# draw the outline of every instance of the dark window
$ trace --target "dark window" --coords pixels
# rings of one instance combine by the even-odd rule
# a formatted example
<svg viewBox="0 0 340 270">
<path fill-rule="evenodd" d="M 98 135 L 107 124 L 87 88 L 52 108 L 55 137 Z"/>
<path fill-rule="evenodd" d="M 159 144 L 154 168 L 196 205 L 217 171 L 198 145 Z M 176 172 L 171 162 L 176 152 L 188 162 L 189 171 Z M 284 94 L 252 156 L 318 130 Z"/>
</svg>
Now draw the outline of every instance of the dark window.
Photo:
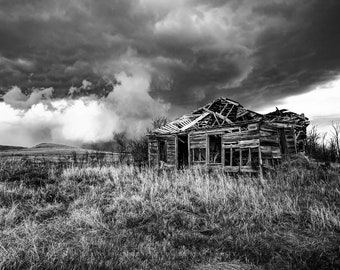
<svg viewBox="0 0 340 270">
<path fill-rule="evenodd" d="M 255 168 L 257 168 L 259 165 L 259 149 L 257 148 L 251 148 L 251 166 Z"/>
<path fill-rule="evenodd" d="M 159 160 L 165 162 L 167 162 L 167 145 L 166 141 L 162 140 L 160 141 L 159 142 Z"/>
<path fill-rule="evenodd" d="M 222 140 L 221 135 L 209 135 L 209 162 L 212 163 L 221 163 L 222 142 Z"/>
<path fill-rule="evenodd" d="M 193 148 L 195 149 L 191 149 L 192 159 L 192 161 L 201 162 L 205 162 L 206 160 L 206 149 L 204 148 Z"/>
<path fill-rule="evenodd" d="M 232 149 L 230 148 L 225 148 L 225 166 L 231 166 L 231 155 Z"/>
<path fill-rule="evenodd" d="M 280 139 L 280 143 L 281 153 L 283 154 L 287 154 L 288 151 L 286 138 L 285 129 L 283 128 L 279 128 Z"/>
<path fill-rule="evenodd" d="M 251 166 L 251 151 L 250 153 L 251 149 L 249 148 L 245 148 L 240 151 L 242 151 L 241 155 L 242 159 L 241 166 Z"/>
<path fill-rule="evenodd" d="M 178 138 L 178 168 L 180 169 L 186 167 L 188 164 L 188 135 L 179 135 Z"/>
<path fill-rule="evenodd" d="M 233 148 L 232 151 L 232 166 L 239 166 L 240 164 L 240 149 L 236 148 Z"/>
</svg>

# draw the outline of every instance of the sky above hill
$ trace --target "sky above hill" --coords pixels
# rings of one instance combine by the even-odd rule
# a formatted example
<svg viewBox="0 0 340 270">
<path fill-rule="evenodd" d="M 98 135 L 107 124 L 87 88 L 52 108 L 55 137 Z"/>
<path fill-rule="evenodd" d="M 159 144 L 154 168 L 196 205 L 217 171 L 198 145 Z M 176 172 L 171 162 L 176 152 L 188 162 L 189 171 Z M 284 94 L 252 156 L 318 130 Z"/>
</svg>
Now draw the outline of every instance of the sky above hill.
<svg viewBox="0 0 340 270">
<path fill-rule="evenodd" d="M 227 97 L 238 101 L 245 107 L 267 113 L 277 107 L 290 109 L 298 113 L 304 113 L 324 129 L 331 121 L 340 121 L 340 62 L 340 1 L 334 0 L 170 0 L 58 0 L 0 0 L 0 144 L 32 145 L 44 141 L 77 144 L 110 138 L 113 131 L 127 131 L 130 137 L 141 135 L 152 118 L 163 115 L 173 118 L 179 116 L 220 96 Z"/>
</svg>

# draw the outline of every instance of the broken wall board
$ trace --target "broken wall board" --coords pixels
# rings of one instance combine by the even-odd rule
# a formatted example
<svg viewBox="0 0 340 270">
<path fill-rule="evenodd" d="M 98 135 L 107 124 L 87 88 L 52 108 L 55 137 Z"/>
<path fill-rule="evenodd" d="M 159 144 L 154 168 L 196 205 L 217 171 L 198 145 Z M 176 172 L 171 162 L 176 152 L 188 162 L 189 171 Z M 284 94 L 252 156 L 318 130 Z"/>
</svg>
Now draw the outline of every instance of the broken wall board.
<svg viewBox="0 0 340 270">
<path fill-rule="evenodd" d="M 238 146 L 241 148 L 254 148 L 259 147 L 260 143 L 260 140 L 258 139 L 253 139 L 249 140 L 241 140 L 238 142 Z"/>
<path fill-rule="evenodd" d="M 222 148 L 256 148 L 260 146 L 260 142 L 259 139 L 251 139 L 247 140 L 243 140 L 227 141 L 226 143 L 222 144 Z"/>
<path fill-rule="evenodd" d="M 222 139 L 222 143 L 224 147 L 231 143 L 240 141 L 253 140 L 259 139 L 259 135 L 258 131 L 244 131 L 246 132 L 233 133 L 227 134 L 223 134 Z"/>
<path fill-rule="evenodd" d="M 287 154 L 295 154 L 296 152 L 296 143 L 294 129 L 292 128 L 288 128 L 290 129 L 285 129 L 284 132 L 285 137 L 286 141 L 287 149 Z"/>
<path fill-rule="evenodd" d="M 207 134 L 203 133 L 197 133 L 199 134 L 191 133 L 193 134 L 189 134 L 190 140 L 190 149 L 197 148 L 206 148 L 206 140 Z"/>
<path fill-rule="evenodd" d="M 240 167 L 238 166 L 224 166 L 223 169 L 225 172 L 231 172 L 236 173 L 240 171 Z"/>
<path fill-rule="evenodd" d="M 167 163 L 172 165 L 176 165 L 176 158 L 177 160 L 176 153 L 176 137 L 174 136 L 167 138 Z"/>
<path fill-rule="evenodd" d="M 148 143 L 149 165 L 151 166 L 155 166 L 159 165 L 160 159 L 160 144 L 161 142 L 165 142 L 164 147 L 167 147 L 165 148 L 166 158 L 166 163 L 170 165 L 176 165 L 177 156 L 176 155 L 176 137 L 174 136 L 149 136 Z"/>
<path fill-rule="evenodd" d="M 158 150 L 158 142 L 157 138 L 149 138 L 148 143 L 149 161 L 149 166 L 157 166 L 158 164 Z"/>
</svg>

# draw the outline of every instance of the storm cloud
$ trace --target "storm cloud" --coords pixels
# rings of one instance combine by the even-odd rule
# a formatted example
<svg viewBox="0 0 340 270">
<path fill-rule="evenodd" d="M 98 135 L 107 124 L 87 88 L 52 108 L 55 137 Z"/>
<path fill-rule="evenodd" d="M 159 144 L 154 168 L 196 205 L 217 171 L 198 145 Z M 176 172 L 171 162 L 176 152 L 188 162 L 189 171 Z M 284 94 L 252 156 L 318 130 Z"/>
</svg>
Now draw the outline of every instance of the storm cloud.
<svg viewBox="0 0 340 270">
<path fill-rule="evenodd" d="M 112 139 L 112 131 L 121 132 L 125 131 L 130 138 L 137 137 L 145 132 L 145 128 L 149 126 L 149 120 L 155 115 L 164 115 L 169 108 L 168 104 L 151 98 L 149 94 L 150 78 L 144 74 L 127 74 L 123 72 L 115 75 L 121 83 L 105 97 L 99 98 L 93 95 L 74 99 L 51 99 L 52 87 L 36 91 L 28 96 L 22 93 L 21 89 L 14 87 L 4 96 L 5 102 L 0 103 L 0 115 L 5 117 L 0 117 L 0 141 L 4 144 L 34 145 L 42 141 L 50 141 L 60 143 L 69 143 L 80 145 L 85 142 L 106 141 Z"/>
<path fill-rule="evenodd" d="M 110 104 L 122 109 L 120 117 L 124 117 L 124 104 L 134 103 L 129 98 L 145 99 L 143 104 L 160 104 L 162 112 L 175 116 L 182 112 L 203 104 L 219 96 L 225 96 L 238 101 L 253 109 L 261 108 L 290 96 L 305 93 L 319 85 L 337 78 L 340 72 L 340 16 L 340 2 L 335 0 L 221 0 L 215 1 L 185 0 L 104 0 L 100 1 L 88 0 L 34 0 L 30 1 L 2 0 L 0 4 L 0 93 L 7 104 L 17 108 L 7 100 L 15 85 L 28 97 L 35 94 L 37 89 L 53 87 L 53 100 L 89 97 L 93 100 L 110 100 Z M 123 90 L 134 94 L 123 99 L 114 96 L 115 88 L 120 87 L 118 74 L 125 74 L 144 78 L 148 83 L 148 90 L 138 90 L 139 85 L 129 85 L 135 89 Z M 143 115 L 143 121 L 152 118 L 150 112 L 145 113 L 145 109 L 138 106 L 134 108 L 134 115 Z"/>
</svg>

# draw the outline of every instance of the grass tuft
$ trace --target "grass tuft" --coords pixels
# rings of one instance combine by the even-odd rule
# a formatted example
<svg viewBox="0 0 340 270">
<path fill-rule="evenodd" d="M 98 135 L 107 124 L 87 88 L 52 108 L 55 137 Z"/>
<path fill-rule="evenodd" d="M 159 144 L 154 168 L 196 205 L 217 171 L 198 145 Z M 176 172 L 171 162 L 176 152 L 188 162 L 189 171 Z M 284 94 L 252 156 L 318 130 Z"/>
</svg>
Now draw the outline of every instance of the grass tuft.
<svg viewBox="0 0 340 270">
<path fill-rule="evenodd" d="M 322 169 L 296 160 L 295 164 L 285 163 L 263 180 L 247 176 L 232 177 L 220 171 L 210 171 L 203 168 L 169 172 L 129 166 L 109 167 L 74 167 L 61 168 L 25 163 L 0 163 L 0 269 L 80 269 L 221 269 L 229 267 L 233 269 L 340 269 L 340 180 L 339 171 Z"/>
</svg>

